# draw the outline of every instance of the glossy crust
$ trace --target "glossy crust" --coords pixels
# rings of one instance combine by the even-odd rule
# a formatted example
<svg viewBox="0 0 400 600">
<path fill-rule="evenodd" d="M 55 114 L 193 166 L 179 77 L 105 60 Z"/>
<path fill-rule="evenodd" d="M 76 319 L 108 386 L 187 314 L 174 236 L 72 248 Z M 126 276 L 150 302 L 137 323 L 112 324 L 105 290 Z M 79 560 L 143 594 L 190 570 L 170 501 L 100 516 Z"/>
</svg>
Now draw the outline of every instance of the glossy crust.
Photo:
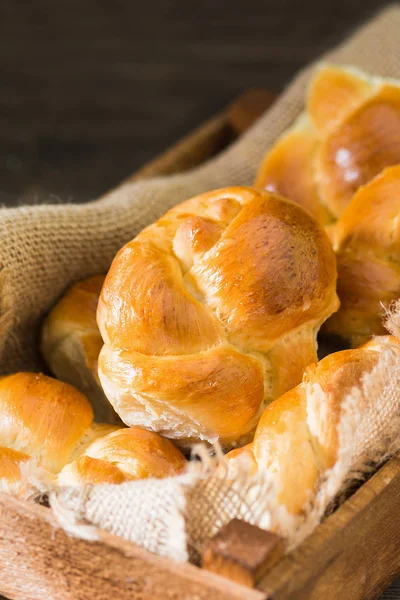
<svg viewBox="0 0 400 600">
<path fill-rule="evenodd" d="M 40 374 L 28 373 L 18 373 L 0 379 L 0 445 L 29 455 L 37 459 L 44 468 L 52 472 L 57 472 L 68 462 L 73 459 L 80 446 L 89 438 L 93 419 L 93 412 L 90 404 L 85 396 L 70 385 Z"/>
<path fill-rule="evenodd" d="M 359 187 L 367 183 L 386 167 L 400 163 L 400 86 L 397 82 L 368 76 L 354 69 L 325 66 L 318 70 L 311 83 L 307 99 L 306 113 L 299 120 L 276 144 L 267 154 L 260 168 L 255 185 L 283 193 L 306 208 L 322 222 L 339 218 Z"/>
<path fill-rule="evenodd" d="M 335 259 L 328 239 L 322 228 L 297 205 L 275 194 L 242 187 L 218 190 L 196 197 L 174 208 L 121 249 L 114 260 L 103 287 L 98 306 L 98 322 L 105 344 L 99 356 L 99 375 L 105 393 L 124 422 L 161 432 L 187 445 L 202 439 L 210 441 L 220 440 L 226 446 L 237 443 L 254 429 L 265 403 L 299 382 L 305 366 L 316 359 L 316 334 L 322 322 L 337 308 Z"/>
<path fill-rule="evenodd" d="M 280 502 L 285 505 L 290 513 L 300 514 L 315 494 L 318 483 L 324 472 L 335 464 L 338 452 L 338 433 L 337 428 L 344 400 L 353 387 L 359 385 L 364 375 L 372 371 L 388 341 L 393 345 L 399 346 L 399 342 L 389 337 L 379 338 L 359 349 L 342 351 L 329 355 L 317 363 L 309 366 L 305 372 L 302 383 L 273 402 L 266 408 L 258 424 L 253 443 L 226 455 L 230 469 L 236 469 L 238 460 L 250 461 L 250 473 L 254 473 L 258 470 L 267 470 L 274 475 Z"/>
<path fill-rule="evenodd" d="M 70 385 L 40 374 L 28 373 L 19 373 L 0 378 L 0 480 L 13 484 L 24 478 L 20 465 L 30 460 L 50 474 L 57 474 L 62 470 L 59 483 L 79 485 L 85 483 L 119 483 L 128 479 L 137 479 L 145 477 L 165 477 L 182 471 L 186 463 L 184 457 L 169 441 L 154 433 L 137 429 L 127 429 L 108 424 L 93 423 L 93 413 L 90 403 L 82 393 Z"/>
<path fill-rule="evenodd" d="M 138 427 L 119 429 L 119 430 L 102 437 L 90 444 L 79 458 L 65 467 L 60 474 L 58 480 L 61 485 L 78 485 L 104 483 L 121 483 L 125 481 L 148 478 L 162 478 L 179 474 L 186 468 L 187 461 L 178 449 L 168 440 L 153 432 L 146 431 Z"/>
<path fill-rule="evenodd" d="M 83 392 L 91 401 L 96 419 L 114 423 L 121 423 L 104 394 L 98 378 L 98 356 L 102 346 L 102 339 L 96 323 L 97 304 L 105 276 L 99 275 L 88 278 L 73 285 L 51 311 L 45 320 L 42 331 L 41 347 L 42 353 L 51 372 L 59 379 L 73 385 Z"/>
<path fill-rule="evenodd" d="M 318 140 L 307 118 L 304 117 L 298 121 L 288 134 L 283 135 L 266 155 L 257 176 L 254 186 L 279 193 L 297 203 L 310 212 L 320 223 L 328 223 L 332 217 L 322 203 L 315 176 L 314 165 L 318 147 Z"/>
<path fill-rule="evenodd" d="M 356 346 L 365 341 L 373 334 L 377 335 L 385 332 L 382 321 L 385 310 L 392 302 L 400 297 L 400 165 L 386 169 L 367 185 L 360 188 L 343 214 L 331 231 L 332 243 L 337 256 L 338 270 L 338 292 L 341 302 L 340 310 L 328 320 L 324 327 L 325 331 L 337 334 L 351 341 L 352 345 Z"/>
</svg>

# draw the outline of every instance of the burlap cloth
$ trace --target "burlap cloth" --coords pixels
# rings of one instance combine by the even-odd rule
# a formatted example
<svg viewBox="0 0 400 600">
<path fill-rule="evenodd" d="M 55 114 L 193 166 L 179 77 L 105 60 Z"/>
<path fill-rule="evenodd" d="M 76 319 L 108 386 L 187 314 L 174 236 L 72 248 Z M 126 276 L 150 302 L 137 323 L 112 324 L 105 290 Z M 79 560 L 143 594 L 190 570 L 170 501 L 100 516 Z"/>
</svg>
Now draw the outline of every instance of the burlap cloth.
<svg viewBox="0 0 400 600">
<path fill-rule="evenodd" d="M 37 339 L 41 319 L 66 287 L 75 281 L 93 274 L 105 272 L 117 250 L 140 230 L 175 204 L 203 191 L 234 184 L 251 184 L 263 155 L 280 133 L 290 126 L 303 107 L 305 90 L 312 70 L 312 65 L 299 74 L 274 106 L 238 141 L 212 161 L 187 173 L 143 182 L 127 183 L 97 201 L 84 205 L 35 206 L 0 210 L 0 364 L 2 373 L 40 368 Z M 142 481 L 115 486 L 106 486 L 50 493 L 51 505 L 62 525 L 70 532 L 91 539 L 96 537 L 95 525 L 134 541 L 155 552 L 180 560 L 197 559 L 203 542 L 231 517 L 238 516 L 265 527 L 273 526 L 286 536 L 288 547 L 295 545 L 321 520 L 334 497 L 345 485 L 347 481 L 399 447 L 399 369 L 393 349 L 388 346 L 373 374 L 365 379 L 359 390 L 353 390 L 344 404 L 339 428 L 341 448 L 336 466 L 327 476 L 305 514 L 294 520 L 276 503 L 273 486 L 266 474 L 250 482 L 242 472 L 234 483 L 220 474 L 224 461 L 207 459 L 193 466 L 190 472 L 178 478 L 160 481 Z M 323 57 L 326 61 L 354 65 L 372 74 L 400 78 L 400 8 L 397 4 L 388 8 L 337 48 Z M 217 475 L 214 467 L 217 462 L 223 462 Z"/>
</svg>

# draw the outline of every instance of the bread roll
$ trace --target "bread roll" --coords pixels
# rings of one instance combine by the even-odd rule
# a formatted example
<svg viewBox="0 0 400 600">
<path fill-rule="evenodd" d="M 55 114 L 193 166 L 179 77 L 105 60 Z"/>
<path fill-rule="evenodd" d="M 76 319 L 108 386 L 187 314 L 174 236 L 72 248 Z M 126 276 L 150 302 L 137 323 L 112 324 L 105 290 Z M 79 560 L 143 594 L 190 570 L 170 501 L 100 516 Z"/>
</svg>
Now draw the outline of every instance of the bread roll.
<svg viewBox="0 0 400 600">
<path fill-rule="evenodd" d="M 93 418 L 93 410 L 87 398 L 72 386 L 40 374 L 28 373 L 18 373 L 0 379 L 0 446 L 9 448 L 36 458 L 44 468 L 55 474 L 68 462 L 74 459 L 81 449 L 92 440 L 94 433 L 92 428 Z"/>
<path fill-rule="evenodd" d="M 337 256 L 338 276 L 338 292 L 341 303 L 339 311 L 328 320 L 324 327 L 325 332 L 337 334 L 350 341 L 354 348 L 372 336 L 386 333 L 381 320 L 386 310 L 394 300 L 400 299 L 400 164 L 386 169 L 369 183 L 358 190 L 350 203 L 330 232 L 333 246 Z"/>
<path fill-rule="evenodd" d="M 78 459 L 64 467 L 59 476 L 58 480 L 61 485 L 82 485 L 86 483 L 121 483 L 125 481 L 147 478 L 162 478 L 178 474 L 183 471 L 187 463 L 180 451 L 168 440 L 153 432 L 150 432 L 138 427 L 120 429 L 96 440 L 88 446 L 84 452 Z"/>
<path fill-rule="evenodd" d="M 360 186 L 366 184 L 386 167 L 400 163 L 400 85 L 397 81 L 370 76 L 353 68 L 322 66 L 315 74 L 308 92 L 305 112 L 288 132 L 283 135 L 266 155 L 256 178 L 256 186 L 281 193 L 304 207 L 323 223 L 339 218 Z"/>
<path fill-rule="evenodd" d="M 338 456 L 338 425 L 344 401 L 354 386 L 358 386 L 365 374 L 370 373 L 377 363 L 381 352 L 388 347 L 387 342 L 397 348 L 400 356 L 400 342 L 390 337 L 377 338 L 363 347 L 353 350 L 346 350 L 329 355 L 316 364 L 311 365 L 306 369 L 302 383 L 273 402 L 267 407 L 260 420 L 252 443 L 226 455 L 230 469 L 234 472 L 237 467 L 237 460 L 249 460 L 250 473 L 266 470 L 273 476 L 280 502 L 293 514 L 300 514 L 315 494 L 319 483 L 327 470 L 334 466 Z"/>
<path fill-rule="evenodd" d="M 41 350 L 47 364 L 52 373 L 59 379 L 73 385 L 83 392 L 91 400 L 96 420 L 121 424 L 120 420 L 105 396 L 100 384 L 97 371 L 98 367 L 98 356 L 103 343 L 96 321 L 96 313 L 98 300 L 105 276 L 98 275 L 79 282 L 72 286 L 52 310 L 45 320 L 42 331 Z"/>
<path fill-rule="evenodd" d="M 22 480 L 21 464 L 32 459 L 37 465 L 50 474 L 56 475 L 61 472 L 59 484 L 108 483 L 118 483 L 126 480 L 147 477 L 164 477 L 181 472 L 186 463 L 184 457 L 169 441 L 154 433 L 138 429 L 130 430 L 112 425 L 94 423 L 92 407 L 86 397 L 71 385 L 40 374 L 28 373 L 19 373 L 0 378 L 0 479 L 12 483 Z"/>
<path fill-rule="evenodd" d="M 241 443 L 253 430 L 266 404 L 300 381 L 305 366 L 316 360 L 316 336 L 321 323 L 338 308 L 335 259 L 329 240 L 322 227 L 299 206 L 275 194 L 244 187 L 232 187 L 204 194 L 181 204 L 167 213 L 120 250 L 113 262 L 101 292 L 97 317 L 104 344 L 99 357 L 99 377 L 106 395 L 126 425 L 137 425 L 160 432 L 186 446 L 199 440 L 220 441 L 225 447 Z"/>
</svg>

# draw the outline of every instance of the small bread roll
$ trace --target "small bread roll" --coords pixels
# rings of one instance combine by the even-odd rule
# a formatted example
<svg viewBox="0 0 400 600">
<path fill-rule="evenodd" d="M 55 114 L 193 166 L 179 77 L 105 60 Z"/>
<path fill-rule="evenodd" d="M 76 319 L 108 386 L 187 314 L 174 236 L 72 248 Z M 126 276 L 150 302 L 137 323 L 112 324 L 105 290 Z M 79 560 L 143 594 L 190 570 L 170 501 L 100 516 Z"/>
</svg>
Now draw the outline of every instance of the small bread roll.
<svg viewBox="0 0 400 600">
<path fill-rule="evenodd" d="M 400 163 L 400 83 L 393 80 L 370 76 L 356 69 L 331 66 L 322 66 L 312 79 L 308 93 L 305 112 L 288 132 L 283 135 L 266 155 L 256 178 L 256 186 L 283 194 L 301 205 L 323 223 L 339 218 L 360 186 L 367 183 L 387 167 Z"/>
<path fill-rule="evenodd" d="M 0 446 L 9 448 L 36 458 L 44 469 L 54 473 L 60 471 L 65 464 L 73 460 L 82 447 L 88 444 L 93 436 L 92 424 L 93 420 L 93 410 L 87 398 L 74 387 L 41 374 L 27 373 L 18 373 L 0 379 Z"/>
<path fill-rule="evenodd" d="M 61 472 L 58 483 L 79 485 L 85 483 L 119 483 L 128 479 L 138 479 L 144 477 L 165 477 L 181 472 L 186 463 L 185 458 L 170 442 L 151 432 L 121 428 L 113 425 L 93 423 L 93 410 L 87 398 L 73 386 L 41 374 L 27 373 L 18 373 L 0 379 L 0 479 L 10 483 L 23 482 L 22 464 L 32 459 L 36 465 L 49 473 L 49 478 Z"/>
<path fill-rule="evenodd" d="M 324 331 L 336 334 L 350 341 L 352 346 L 356 347 L 374 335 L 386 333 L 382 323 L 385 312 L 392 302 L 400 298 L 400 164 L 386 169 L 369 183 L 358 190 L 340 218 L 332 228 L 330 234 L 337 257 L 338 273 L 338 292 L 341 303 L 339 311 L 330 318 L 324 326 Z"/>
<path fill-rule="evenodd" d="M 91 400 L 96 420 L 121 424 L 120 420 L 105 396 L 98 377 L 98 356 L 103 343 L 96 321 L 96 313 L 99 295 L 104 281 L 104 276 L 99 275 L 88 278 L 73 285 L 51 311 L 45 320 L 42 331 L 41 350 L 47 364 L 52 373 L 59 379 L 73 385 L 84 393 Z"/>
<path fill-rule="evenodd" d="M 82 485 L 86 483 L 121 483 L 125 481 L 146 478 L 162 478 L 178 474 L 184 470 L 187 461 L 178 449 L 168 440 L 153 432 L 147 431 L 138 427 L 133 427 L 118 430 L 96 440 L 90 444 L 79 458 L 65 467 L 61 472 L 58 479 L 60 485 Z"/>
<path fill-rule="evenodd" d="M 317 363 L 308 367 L 305 372 L 302 383 L 273 402 L 267 407 L 260 420 L 252 443 L 240 449 L 227 454 L 228 466 L 234 472 L 238 466 L 238 461 L 245 460 L 249 462 L 249 473 L 266 470 L 273 476 L 280 502 L 293 514 L 300 514 L 316 493 L 317 487 L 327 470 L 333 467 L 337 459 L 339 450 L 338 425 L 343 404 L 347 396 L 355 386 L 359 386 L 365 374 L 370 373 L 379 360 L 381 352 L 388 348 L 388 342 L 400 352 L 400 342 L 389 337 L 379 338 L 359 349 L 342 351 L 329 355 Z"/>
<path fill-rule="evenodd" d="M 335 258 L 328 238 L 322 227 L 299 206 L 275 194 L 244 187 L 232 187 L 204 194 L 180 204 L 143 231 L 116 255 L 104 284 L 99 301 L 97 317 L 104 344 L 99 357 L 99 378 L 108 398 L 123 421 L 129 426 L 136 425 L 159 432 L 185 446 L 203 440 L 214 442 L 218 440 L 225 446 L 240 444 L 254 429 L 265 404 L 299 382 L 305 367 L 316 359 L 316 336 L 321 323 L 338 308 Z"/>
</svg>

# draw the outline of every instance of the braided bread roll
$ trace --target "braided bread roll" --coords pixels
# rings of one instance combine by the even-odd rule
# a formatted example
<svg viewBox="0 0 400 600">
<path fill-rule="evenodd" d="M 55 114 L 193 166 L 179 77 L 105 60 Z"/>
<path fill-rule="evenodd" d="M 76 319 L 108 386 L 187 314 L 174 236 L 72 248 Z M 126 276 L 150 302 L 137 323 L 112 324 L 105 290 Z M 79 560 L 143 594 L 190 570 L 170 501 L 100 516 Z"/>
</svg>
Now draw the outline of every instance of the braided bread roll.
<svg viewBox="0 0 400 600">
<path fill-rule="evenodd" d="M 381 320 L 387 307 L 400 297 L 400 165 L 386 169 L 369 183 L 358 190 L 350 203 L 336 223 L 331 229 L 330 234 L 337 258 L 338 274 L 338 292 L 341 303 L 339 311 L 330 318 L 324 326 L 326 332 L 337 334 L 349 340 L 354 348 L 374 335 L 386 333 Z"/>
<path fill-rule="evenodd" d="M 344 400 L 354 387 L 359 385 L 363 377 L 375 367 L 382 352 L 388 349 L 388 342 L 396 349 L 400 357 L 400 341 L 388 336 L 375 339 L 358 349 L 341 351 L 329 355 L 317 363 L 309 366 L 305 371 L 302 383 L 270 404 L 263 413 L 256 430 L 253 442 L 245 447 L 232 451 L 226 455 L 229 467 L 234 472 L 239 461 L 247 460 L 250 475 L 265 470 L 273 474 L 279 500 L 287 509 L 289 513 L 300 514 L 314 496 L 319 483 L 328 469 L 333 468 L 338 456 L 338 425 Z"/>
<path fill-rule="evenodd" d="M 48 315 L 43 324 L 41 342 L 41 351 L 50 370 L 57 378 L 74 386 L 85 394 L 89 399 L 93 407 L 96 420 L 105 421 L 111 423 L 121 424 L 120 420 L 105 396 L 98 377 L 98 356 L 102 346 L 102 339 L 96 321 L 96 313 L 99 296 L 105 277 L 101 275 L 97 275 L 74 284 L 64 295 Z"/>
<path fill-rule="evenodd" d="M 138 427 L 121 428 L 95 440 L 87 446 L 81 456 L 71 463 L 67 464 L 59 474 L 58 481 L 60 485 L 77 485 L 103 483 L 110 483 L 117 484 L 126 481 L 149 478 L 163 478 L 179 474 L 183 471 L 186 465 L 186 460 L 179 450 L 168 440 L 153 432 L 147 431 Z"/>
<path fill-rule="evenodd" d="M 104 344 L 99 357 L 99 377 L 106 395 L 126 425 L 138 425 L 160 432 L 184 445 L 200 440 L 219 441 L 225 446 L 235 445 L 254 430 L 265 404 L 299 382 L 305 366 L 316 360 L 316 336 L 321 323 L 338 308 L 335 259 L 329 240 L 322 227 L 299 206 L 275 194 L 244 187 L 234 187 L 207 193 L 187 201 L 171 210 L 120 250 L 113 262 L 101 292 L 97 316 Z"/>
<path fill-rule="evenodd" d="M 331 66 L 324 66 L 319 69 L 311 82 L 306 102 L 306 111 L 288 132 L 283 135 L 266 155 L 256 178 L 255 186 L 281 193 L 301 205 L 322 222 L 326 223 L 340 216 L 360 186 L 367 183 L 386 167 L 400 163 L 400 85 L 398 81 L 369 76 L 353 68 L 343 68 Z"/>
<path fill-rule="evenodd" d="M 154 433 L 135 428 L 130 430 L 107 424 L 93 423 L 93 411 L 89 402 L 83 394 L 70 385 L 40 374 L 28 373 L 18 373 L 0 379 L 0 481 L 15 482 L 22 480 L 21 465 L 32 460 L 50 474 L 59 475 L 59 484 L 80 485 L 87 483 L 119 483 L 126 480 L 147 477 L 163 477 L 179 473 L 186 466 L 186 460 L 177 448 L 169 441 Z"/>
</svg>

